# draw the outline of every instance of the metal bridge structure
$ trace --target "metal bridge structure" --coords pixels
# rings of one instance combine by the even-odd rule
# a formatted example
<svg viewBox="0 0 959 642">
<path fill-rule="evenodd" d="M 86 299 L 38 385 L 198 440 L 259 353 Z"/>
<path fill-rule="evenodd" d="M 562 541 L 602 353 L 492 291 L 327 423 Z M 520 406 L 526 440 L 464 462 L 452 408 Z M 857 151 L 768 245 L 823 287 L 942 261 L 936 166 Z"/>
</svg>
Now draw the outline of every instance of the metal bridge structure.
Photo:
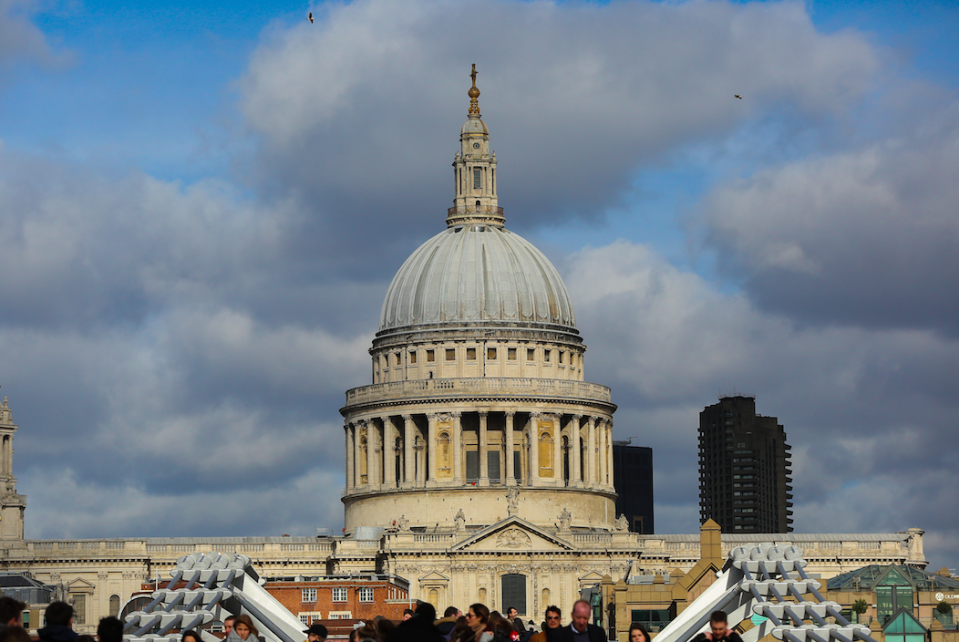
<svg viewBox="0 0 959 642">
<path fill-rule="evenodd" d="M 709 630 L 709 618 L 713 611 L 725 611 L 730 629 L 750 619 L 755 626 L 742 634 L 743 642 L 755 642 L 769 635 L 785 642 L 874 642 L 868 626 L 850 623 L 842 614 L 839 603 L 825 600 L 819 591 L 822 583 L 806 575 L 802 549 L 792 546 L 783 548 L 772 544 L 762 544 L 754 546 L 740 546 L 730 551 L 729 556 L 715 582 L 656 636 L 655 642 L 688 642 L 699 633 Z"/>
<path fill-rule="evenodd" d="M 124 638 L 125 642 L 178 642 L 181 638 L 180 632 L 195 629 L 206 642 L 220 642 L 219 638 L 199 628 L 203 624 L 221 621 L 230 615 L 248 614 L 261 634 L 270 642 L 305 642 L 304 624 L 263 588 L 263 584 L 248 557 L 235 553 L 228 555 L 215 552 L 186 555 L 178 559 L 169 584 L 153 593 L 153 600 L 142 609 L 128 614 L 125 619 Z"/>
</svg>

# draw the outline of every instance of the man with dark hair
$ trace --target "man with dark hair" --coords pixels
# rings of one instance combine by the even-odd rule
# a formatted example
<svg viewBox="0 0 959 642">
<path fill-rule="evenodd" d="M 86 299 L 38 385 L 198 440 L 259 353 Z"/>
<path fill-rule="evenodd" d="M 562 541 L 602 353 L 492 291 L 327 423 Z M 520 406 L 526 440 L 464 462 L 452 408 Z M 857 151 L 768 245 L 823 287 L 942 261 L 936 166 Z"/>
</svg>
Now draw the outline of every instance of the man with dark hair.
<svg viewBox="0 0 959 642">
<path fill-rule="evenodd" d="M 729 629 L 727 616 L 725 612 L 721 611 L 715 611 L 710 616 L 710 631 L 698 634 L 693 640 L 693 642 L 743 642 L 738 633 Z"/>
<path fill-rule="evenodd" d="M 453 630 L 455 627 L 456 620 L 463 614 L 456 606 L 448 606 L 444 612 L 444 617 L 436 621 L 435 625 L 445 640 L 449 640 Z"/>
<path fill-rule="evenodd" d="M 97 632 L 97 636 L 100 642 L 122 642 L 124 623 L 116 617 L 112 616 L 108 616 L 101 619 L 98 625 Z"/>
<path fill-rule="evenodd" d="M 328 636 L 328 629 L 323 625 L 318 623 L 313 623 L 307 630 L 303 631 L 308 634 L 307 638 L 308 642 L 325 642 Z"/>
<path fill-rule="evenodd" d="M 558 632 L 562 626 L 561 621 L 561 611 L 558 606 L 553 605 L 546 607 L 545 616 L 545 620 L 543 624 L 543 630 L 534 634 L 528 642 L 545 642 Z"/>
<path fill-rule="evenodd" d="M 59 601 L 50 603 L 46 610 L 46 626 L 37 631 L 39 638 L 42 642 L 74 642 L 79 635 L 72 630 L 74 611 L 73 607 L 65 602 Z"/>
<path fill-rule="evenodd" d="M 572 610 L 572 621 L 570 625 L 563 628 L 554 635 L 549 635 L 548 639 L 563 642 L 606 642 L 606 635 L 602 628 L 589 623 L 592 610 L 589 603 L 584 600 L 577 600 L 574 604 Z"/>
<path fill-rule="evenodd" d="M 411 608 L 407 608 L 403 610 L 402 620 L 403 622 L 407 621 L 412 618 L 415 612 Z"/>
<path fill-rule="evenodd" d="M 521 635 L 525 634 L 526 630 L 521 618 L 518 616 L 518 612 L 516 608 L 512 606 L 507 608 L 507 619 L 513 627 L 515 631 Z"/>
<path fill-rule="evenodd" d="M 228 636 L 232 631 L 234 622 L 237 617 L 231 615 L 223 620 L 225 634 Z"/>
<path fill-rule="evenodd" d="M 22 626 L 22 613 L 26 606 L 25 603 L 8 596 L 0 597 L 0 628 L 8 626 Z"/>
</svg>

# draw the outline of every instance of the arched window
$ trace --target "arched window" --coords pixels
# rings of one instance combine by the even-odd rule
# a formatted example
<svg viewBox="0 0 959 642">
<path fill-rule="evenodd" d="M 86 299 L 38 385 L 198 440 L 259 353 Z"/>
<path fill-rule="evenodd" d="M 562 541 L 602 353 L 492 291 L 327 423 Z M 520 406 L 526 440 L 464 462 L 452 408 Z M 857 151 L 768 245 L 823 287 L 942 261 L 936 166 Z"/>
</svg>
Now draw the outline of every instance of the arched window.
<svg viewBox="0 0 959 642">
<path fill-rule="evenodd" d="M 109 615 L 114 617 L 118 616 L 120 607 L 120 599 L 119 595 L 111 595 L 109 599 Z"/>
<path fill-rule="evenodd" d="M 487 599 L 487 589 L 485 588 L 480 588 L 478 592 L 478 602 L 481 603 L 485 604 Z"/>
</svg>

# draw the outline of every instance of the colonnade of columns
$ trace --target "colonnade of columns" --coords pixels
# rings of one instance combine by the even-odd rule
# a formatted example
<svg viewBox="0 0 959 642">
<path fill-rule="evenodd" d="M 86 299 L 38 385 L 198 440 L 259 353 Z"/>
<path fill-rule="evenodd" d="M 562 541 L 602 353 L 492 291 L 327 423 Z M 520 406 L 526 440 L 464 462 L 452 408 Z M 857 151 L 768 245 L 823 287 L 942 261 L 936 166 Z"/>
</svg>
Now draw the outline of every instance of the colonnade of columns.
<svg viewBox="0 0 959 642">
<path fill-rule="evenodd" d="M 514 485 L 547 486 L 613 487 L 612 422 L 607 415 L 585 415 L 528 411 L 479 411 L 462 413 L 458 411 L 379 416 L 347 422 L 345 426 L 347 493 L 423 487 Z"/>
</svg>

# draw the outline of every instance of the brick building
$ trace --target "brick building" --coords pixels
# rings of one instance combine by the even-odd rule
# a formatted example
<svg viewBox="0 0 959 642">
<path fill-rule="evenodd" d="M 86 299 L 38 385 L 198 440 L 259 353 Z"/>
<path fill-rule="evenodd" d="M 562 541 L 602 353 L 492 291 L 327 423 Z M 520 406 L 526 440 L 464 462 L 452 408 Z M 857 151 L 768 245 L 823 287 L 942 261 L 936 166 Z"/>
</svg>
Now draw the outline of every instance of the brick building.
<svg viewBox="0 0 959 642">
<path fill-rule="evenodd" d="M 409 584 L 402 578 L 370 574 L 370 575 L 336 576 L 271 580 L 263 587 L 292 613 L 299 616 L 305 627 L 317 621 L 331 628 L 347 619 L 351 623 L 360 620 L 366 621 L 380 615 L 395 621 L 400 621 L 404 609 L 410 607 Z"/>
</svg>

